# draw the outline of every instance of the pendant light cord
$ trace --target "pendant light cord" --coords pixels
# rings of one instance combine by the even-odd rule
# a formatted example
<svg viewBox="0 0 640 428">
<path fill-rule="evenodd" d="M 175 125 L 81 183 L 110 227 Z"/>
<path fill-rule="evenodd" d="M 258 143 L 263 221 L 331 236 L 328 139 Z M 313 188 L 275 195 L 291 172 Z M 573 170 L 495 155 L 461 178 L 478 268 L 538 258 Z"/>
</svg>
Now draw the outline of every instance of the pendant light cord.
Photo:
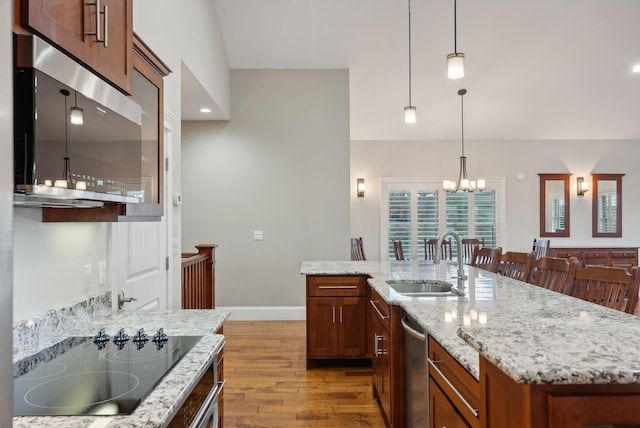
<svg viewBox="0 0 640 428">
<path fill-rule="evenodd" d="M 454 53 L 458 54 L 457 53 L 457 0 L 454 0 Z"/>
<path fill-rule="evenodd" d="M 463 158 L 464 156 L 464 94 L 461 94 L 461 133 L 462 153 Z"/>
<path fill-rule="evenodd" d="M 67 100 L 67 96 L 66 94 L 64 99 L 65 105 L 64 115 L 65 121 L 64 120 L 65 125 L 65 158 L 68 158 L 68 124 L 67 115 L 68 109 Z"/>
<path fill-rule="evenodd" d="M 408 54 L 409 62 L 409 70 L 408 74 L 409 78 L 409 106 L 412 106 L 411 101 L 411 83 L 412 79 L 411 60 L 411 2 L 412 1 L 408 0 L 408 46 L 409 50 Z"/>
</svg>

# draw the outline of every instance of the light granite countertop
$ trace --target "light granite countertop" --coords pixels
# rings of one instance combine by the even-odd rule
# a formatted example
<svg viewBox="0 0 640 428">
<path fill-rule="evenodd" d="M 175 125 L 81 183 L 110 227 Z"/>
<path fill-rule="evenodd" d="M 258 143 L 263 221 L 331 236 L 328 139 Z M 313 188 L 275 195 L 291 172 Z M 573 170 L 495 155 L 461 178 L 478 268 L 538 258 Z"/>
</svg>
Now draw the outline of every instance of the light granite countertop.
<svg viewBox="0 0 640 428">
<path fill-rule="evenodd" d="M 174 311 L 119 311 L 72 328 L 65 337 L 74 336 L 94 336 L 102 326 L 111 336 L 121 327 L 130 334 L 135 333 L 140 327 L 151 333 L 162 327 L 169 336 L 203 336 L 200 340 L 170 371 L 130 415 L 110 416 L 79 416 L 75 417 L 57 416 L 39 416 L 35 417 L 25 416 L 13 417 L 13 428 L 102 428 L 106 427 L 149 428 L 159 428 L 167 425 L 199 377 L 213 360 L 218 352 L 224 345 L 224 336 L 216 333 L 229 315 L 229 311 L 217 310 L 178 310 Z"/>
<path fill-rule="evenodd" d="M 388 303 L 402 306 L 423 328 L 477 378 L 479 378 L 479 355 L 485 357 L 518 383 L 535 384 L 571 384 L 640 383 L 640 343 L 632 338 L 640 337 L 640 318 L 472 267 L 464 266 L 469 278 L 463 281 L 465 296 L 421 297 L 408 297 L 397 294 L 385 281 L 389 279 L 438 279 L 457 284 L 456 273 L 458 267 L 446 261 L 438 265 L 422 261 L 375 261 L 353 262 L 309 261 L 302 264 L 301 273 L 312 275 L 366 274 L 372 277 L 367 281 Z"/>
</svg>

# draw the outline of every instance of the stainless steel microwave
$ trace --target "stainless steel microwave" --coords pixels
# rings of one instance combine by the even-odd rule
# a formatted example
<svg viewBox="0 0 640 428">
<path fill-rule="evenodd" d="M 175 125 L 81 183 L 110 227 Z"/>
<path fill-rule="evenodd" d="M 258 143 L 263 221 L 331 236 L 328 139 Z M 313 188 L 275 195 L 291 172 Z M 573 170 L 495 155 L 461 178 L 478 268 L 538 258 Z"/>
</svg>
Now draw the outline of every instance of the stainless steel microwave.
<svg viewBox="0 0 640 428">
<path fill-rule="evenodd" d="M 98 206 L 106 202 L 138 203 L 144 200 L 147 184 L 142 176 L 141 108 L 138 104 L 65 54 L 37 36 L 14 35 L 14 165 L 15 203 L 19 205 L 58 206 L 81 201 L 80 206 Z M 93 205 L 87 201 L 97 201 Z"/>
</svg>

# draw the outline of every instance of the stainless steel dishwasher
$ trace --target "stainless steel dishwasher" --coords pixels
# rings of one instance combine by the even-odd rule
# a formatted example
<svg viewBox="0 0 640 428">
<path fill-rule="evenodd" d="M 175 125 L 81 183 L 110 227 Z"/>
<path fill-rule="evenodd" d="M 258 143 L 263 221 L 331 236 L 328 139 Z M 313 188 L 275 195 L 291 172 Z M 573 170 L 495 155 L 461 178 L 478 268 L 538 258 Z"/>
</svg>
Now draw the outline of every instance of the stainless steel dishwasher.
<svg viewBox="0 0 640 428">
<path fill-rule="evenodd" d="M 429 427 L 429 409 L 428 386 L 427 355 L 427 350 L 426 335 L 416 321 L 404 314 L 401 320 L 403 331 L 404 347 L 405 369 L 405 392 L 406 428 L 425 428 Z"/>
</svg>

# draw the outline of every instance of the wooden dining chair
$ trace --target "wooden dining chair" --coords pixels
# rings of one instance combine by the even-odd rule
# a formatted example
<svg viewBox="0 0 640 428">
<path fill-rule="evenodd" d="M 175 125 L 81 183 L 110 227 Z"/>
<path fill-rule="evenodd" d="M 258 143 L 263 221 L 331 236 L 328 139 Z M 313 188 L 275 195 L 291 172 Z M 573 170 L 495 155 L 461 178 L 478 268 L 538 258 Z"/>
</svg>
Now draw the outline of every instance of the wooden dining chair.
<svg viewBox="0 0 640 428">
<path fill-rule="evenodd" d="M 533 249 L 534 257 L 535 259 L 539 259 L 541 257 L 546 256 L 550 245 L 550 240 L 548 239 L 534 239 L 533 242 Z"/>
<path fill-rule="evenodd" d="M 639 284 L 638 267 L 632 267 L 630 274 L 625 268 L 602 266 L 586 266 L 585 268 L 576 270 L 575 274 L 575 278 L 571 295 L 578 298 L 627 313 L 633 314 L 638 300 Z"/>
<path fill-rule="evenodd" d="M 531 264 L 533 257 L 533 253 L 517 252 L 507 252 L 500 255 L 500 261 L 498 271 L 500 275 L 522 281 L 526 281 L 527 277 L 528 277 Z"/>
<path fill-rule="evenodd" d="M 475 249 L 470 264 L 472 266 L 486 270 L 492 272 L 497 273 L 502 252 L 502 248 L 500 247 L 495 248 L 485 247 Z"/>
<path fill-rule="evenodd" d="M 366 260 L 363 248 L 362 236 L 358 238 L 351 238 L 351 261 L 362 261 Z"/>
<path fill-rule="evenodd" d="M 437 244 L 438 239 L 428 239 L 424 238 L 423 240 L 424 246 L 425 260 L 434 260 L 435 256 L 435 252 Z M 441 248 L 441 260 L 452 260 L 452 248 L 451 239 L 447 239 L 443 241 Z"/>
<path fill-rule="evenodd" d="M 461 239 L 462 246 L 462 253 L 463 263 L 468 264 L 471 262 L 475 249 L 480 248 L 484 246 L 484 238 L 480 239 L 471 238 Z M 460 253 L 461 249 L 457 249 Z"/>
<path fill-rule="evenodd" d="M 402 241 L 398 240 L 394 240 L 393 243 L 394 253 L 396 260 L 405 260 L 402 245 Z"/>
<path fill-rule="evenodd" d="M 570 295 L 572 288 L 578 263 L 576 257 L 571 259 L 550 257 L 543 256 L 538 259 L 532 259 L 530 271 L 526 282 L 557 292 Z"/>
</svg>

